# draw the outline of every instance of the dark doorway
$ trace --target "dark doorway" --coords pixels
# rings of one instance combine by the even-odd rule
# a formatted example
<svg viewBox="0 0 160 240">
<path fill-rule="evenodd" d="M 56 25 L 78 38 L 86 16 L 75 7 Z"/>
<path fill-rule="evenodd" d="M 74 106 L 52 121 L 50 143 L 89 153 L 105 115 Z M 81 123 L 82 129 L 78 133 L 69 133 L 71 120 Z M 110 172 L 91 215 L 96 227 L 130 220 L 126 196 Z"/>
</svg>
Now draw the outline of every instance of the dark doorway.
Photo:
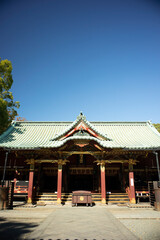
<svg viewBox="0 0 160 240">
<path fill-rule="evenodd" d="M 71 175 L 70 178 L 70 191 L 79 190 L 88 190 L 92 191 L 93 189 L 93 175 Z"/>
<path fill-rule="evenodd" d="M 106 176 L 106 190 L 107 192 L 112 191 L 110 192 L 115 191 L 115 192 L 117 191 L 121 191 L 121 186 L 119 178 L 119 176 L 117 175 L 113 176 Z"/>
<path fill-rule="evenodd" d="M 50 176 L 44 175 L 43 180 L 43 191 L 46 192 L 53 192 L 57 191 L 57 176 Z"/>
</svg>

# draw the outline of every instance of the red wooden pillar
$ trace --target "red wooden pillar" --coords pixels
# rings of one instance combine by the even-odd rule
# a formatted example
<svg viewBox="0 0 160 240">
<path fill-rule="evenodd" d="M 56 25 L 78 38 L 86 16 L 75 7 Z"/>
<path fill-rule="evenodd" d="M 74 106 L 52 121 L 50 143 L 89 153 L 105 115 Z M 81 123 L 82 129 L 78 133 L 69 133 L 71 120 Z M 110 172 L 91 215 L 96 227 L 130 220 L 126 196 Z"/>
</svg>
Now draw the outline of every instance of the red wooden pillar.
<svg viewBox="0 0 160 240">
<path fill-rule="evenodd" d="M 134 177 L 134 172 L 129 172 L 129 181 L 130 195 L 130 203 L 131 203 L 135 204 L 136 202 L 135 196 L 135 192 Z"/>
<path fill-rule="evenodd" d="M 98 192 L 101 193 L 101 174 L 99 174 L 98 177 Z"/>
<path fill-rule="evenodd" d="M 17 169 L 16 168 L 14 175 L 14 188 L 16 188 L 17 178 L 17 177 L 20 173 L 19 174 Z"/>
<path fill-rule="evenodd" d="M 61 199 L 62 185 L 62 165 L 60 164 L 58 164 L 58 169 L 57 184 L 57 203 L 60 204 L 61 204 Z"/>
<path fill-rule="evenodd" d="M 106 186 L 105 181 L 105 164 L 101 163 L 103 164 L 100 164 L 101 178 L 101 202 L 104 204 L 106 204 L 106 188 L 105 184 Z"/>
<path fill-rule="evenodd" d="M 30 166 L 29 179 L 28 194 L 28 203 L 31 204 L 33 199 L 32 200 L 33 196 L 33 187 L 34 173 L 34 164 L 31 164 Z"/>
<path fill-rule="evenodd" d="M 126 180 L 125 177 L 124 164 L 122 162 L 122 190 L 125 191 Z"/>
<path fill-rule="evenodd" d="M 16 186 L 17 178 L 15 176 L 14 181 L 14 188 L 16 188 Z"/>
</svg>

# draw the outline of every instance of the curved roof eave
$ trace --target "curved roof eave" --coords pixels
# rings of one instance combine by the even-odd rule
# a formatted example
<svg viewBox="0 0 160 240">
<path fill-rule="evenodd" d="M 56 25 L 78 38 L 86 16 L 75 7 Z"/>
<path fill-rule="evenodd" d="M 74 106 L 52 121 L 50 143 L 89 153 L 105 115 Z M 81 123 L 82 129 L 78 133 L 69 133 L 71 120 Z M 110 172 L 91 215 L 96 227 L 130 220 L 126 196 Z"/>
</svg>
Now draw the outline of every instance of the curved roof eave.
<svg viewBox="0 0 160 240">
<path fill-rule="evenodd" d="M 112 141 L 108 141 L 100 140 L 95 137 L 87 136 L 73 136 L 69 137 L 63 140 L 59 141 L 55 140 L 56 141 L 52 141 L 51 145 L 50 143 L 48 147 L 50 147 L 57 148 L 62 146 L 68 142 L 69 141 L 74 140 L 78 140 L 82 141 L 83 140 L 94 141 L 98 143 L 101 147 L 108 148 L 121 148 L 121 146 L 117 144 Z"/>
</svg>

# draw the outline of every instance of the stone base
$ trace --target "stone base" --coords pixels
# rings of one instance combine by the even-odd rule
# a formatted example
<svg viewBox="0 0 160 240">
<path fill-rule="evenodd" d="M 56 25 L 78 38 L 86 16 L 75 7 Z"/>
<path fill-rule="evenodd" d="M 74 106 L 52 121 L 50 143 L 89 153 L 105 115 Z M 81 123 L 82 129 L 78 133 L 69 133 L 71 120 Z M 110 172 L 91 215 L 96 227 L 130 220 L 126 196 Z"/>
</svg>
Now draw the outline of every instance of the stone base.
<svg viewBox="0 0 160 240">
<path fill-rule="evenodd" d="M 32 204 L 32 200 L 33 199 L 29 198 L 28 197 L 27 204 Z"/>
<path fill-rule="evenodd" d="M 106 199 L 104 198 L 102 198 L 101 202 L 102 204 L 106 204 Z"/>
<path fill-rule="evenodd" d="M 46 203 L 44 202 L 37 202 L 37 206 L 46 206 Z"/>
<path fill-rule="evenodd" d="M 154 203 L 155 209 L 155 210 L 160 211 L 160 202 L 156 202 Z"/>
<path fill-rule="evenodd" d="M 59 197 L 57 200 L 57 204 L 61 205 L 59 204 L 61 204 L 61 199 Z"/>
<path fill-rule="evenodd" d="M 131 204 L 136 204 L 136 199 L 135 198 L 131 198 L 130 201 Z"/>
</svg>

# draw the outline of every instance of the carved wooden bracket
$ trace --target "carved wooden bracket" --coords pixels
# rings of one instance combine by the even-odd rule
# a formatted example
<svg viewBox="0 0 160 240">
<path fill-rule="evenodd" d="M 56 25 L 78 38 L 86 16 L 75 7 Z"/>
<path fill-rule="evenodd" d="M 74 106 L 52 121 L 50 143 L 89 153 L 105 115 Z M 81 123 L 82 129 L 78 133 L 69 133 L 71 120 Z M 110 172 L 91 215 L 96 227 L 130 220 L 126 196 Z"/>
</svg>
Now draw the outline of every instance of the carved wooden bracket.
<svg viewBox="0 0 160 240">
<path fill-rule="evenodd" d="M 66 165 L 67 162 L 69 162 L 69 160 L 64 159 L 66 160 L 62 159 L 57 159 L 59 160 L 54 160 L 51 162 L 56 163 L 59 165 Z"/>
<path fill-rule="evenodd" d="M 25 161 L 26 163 L 32 165 L 30 164 L 34 165 L 35 163 L 35 159 L 31 158 L 33 159 L 28 159 Z"/>
</svg>

